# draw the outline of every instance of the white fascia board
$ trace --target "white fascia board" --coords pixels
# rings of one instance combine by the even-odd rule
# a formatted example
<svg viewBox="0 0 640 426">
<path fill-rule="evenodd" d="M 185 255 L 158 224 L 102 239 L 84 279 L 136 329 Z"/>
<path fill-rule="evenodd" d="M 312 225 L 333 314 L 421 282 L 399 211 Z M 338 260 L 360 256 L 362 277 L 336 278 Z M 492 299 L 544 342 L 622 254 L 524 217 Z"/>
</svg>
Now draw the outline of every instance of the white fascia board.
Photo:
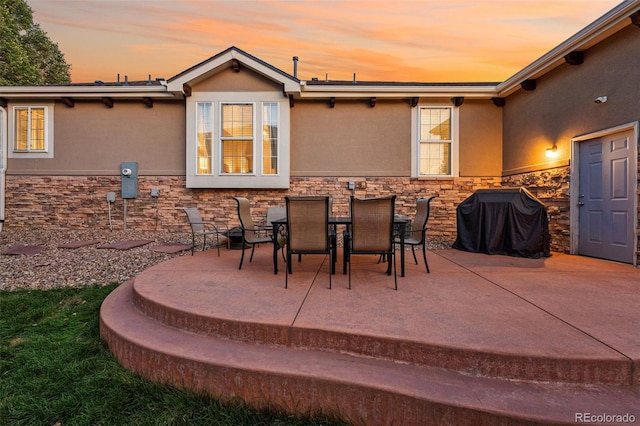
<svg viewBox="0 0 640 426">
<path fill-rule="evenodd" d="M 226 64 L 230 61 L 234 59 L 238 60 L 242 65 L 272 80 L 283 84 L 283 90 L 287 93 L 296 93 L 300 91 L 300 82 L 287 78 L 275 70 L 260 63 L 238 51 L 233 49 L 225 53 L 190 70 L 174 80 L 170 79 L 167 83 L 168 91 L 176 93 L 178 92 L 182 93 L 183 89 L 183 84 L 189 84 L 200 80 L 206 77 L 209 73 Z"/>
<path fill-rule="evenodd" d="M 340 98 L 360 98 L 367 97 L 390 98 L 419 97 L 438 97 L 461 96 L 468 98 L 488 99 L 497 96 L 497 91 L 496 86 L 492 85 L 484 86 L 399 86 L 359 86 L 355 84 L 351 86 L 313 86 L 303 85 L 299 98 L 308 99 L 333 97 Z"/>
<path fill-rule="evenodd" d="M 133 86 L 129 87 L 125 86 L 6 86 L 0 88 L 0 96 L 9 99 L 40 98 L 57 98 L 61 97 L 86 98 L 106 97 L 121 98 L 151 97 L 156 98 L 174 98 L 173 94 L 167 92 L 166 87 L 162 86 Z"/>
<path fill-rule="evenodd" d="M 563 63 L 566 55 L 576 50 L 585 50 L 631 24 L 629 16 L 640 10 L 640 0 L 632 0 L 623 2 L 594 22 L 577 33 L 573 36 L 497 86 L 499 96 L 504 97 L 520 89 L 520 83 L 524 80 L 537 78 L 545 74 Z"/>
</svg>

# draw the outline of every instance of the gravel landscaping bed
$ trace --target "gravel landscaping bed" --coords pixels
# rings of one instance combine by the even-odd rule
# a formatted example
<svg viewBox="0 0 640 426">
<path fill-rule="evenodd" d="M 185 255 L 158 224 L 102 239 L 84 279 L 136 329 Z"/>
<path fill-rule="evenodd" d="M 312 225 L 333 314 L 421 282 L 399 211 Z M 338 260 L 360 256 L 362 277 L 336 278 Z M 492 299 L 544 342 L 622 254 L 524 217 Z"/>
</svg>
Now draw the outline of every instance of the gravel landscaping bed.
<svg viewBox="0 0 640 426">
<path fill-rule="evenodd" d="M 16 245 L 42 246 L 44 250 L 40 253 L 33 255 L 0 255 L 0 290 L 35 289 L 43 290 L 64 287 L 79 287 L 96 284 L 105 285 L 115 282 L 122 283 L 132 278 L 152 266 L 174 257 L 191 253 L 189 249 L 175 254 L 159 253 L 149 249 L 153 246 L 164 243 L 178 243 L 191 244 L 190 232 L 178 233 L 124 231 L 108 231 L 41 229 L 5 229 L 0 232 L 0 253 Z M 151 240 L 155 241 L 143 246 L 126 250 L 106 249 L 98 249 L 100 245 L 125 240 Z M 57 248 L 61 244 L 98 240 L 99 243 L 73 249 Z"/>
<path fill-rule="evenodd" d="M 33 255 L 0 255 L 0 290 L 36 289 L 43 290 L 64 287 L 80 287 L 90 285 L 107 285 L 114 282 L 121 283 L 133 278 L 143 271 L 159 263 L 177 256 L 190 255 L 190 249 L 173 254 L 155 252 L 149 248 L 164 243 L 174 243 L 191 244 L 190 232 L 173 233 L 153 231 L 134 231 L 35 229 L 4 229 L 0 232 L 0 253 L 16 245 L 42 246 L 43 252 Z M 126 250 L 106 249 L 96 248 L 101 245 L 126 240 L 154 240 L 143 246 Z M 72 249 L 57 248 L 61 245 L 81 241 L 95 241 L 99 243 Z M 430 241 L 428 245 L 429 249 L 437 249 L 451 247 L 449 242 Z"/>
</svg>

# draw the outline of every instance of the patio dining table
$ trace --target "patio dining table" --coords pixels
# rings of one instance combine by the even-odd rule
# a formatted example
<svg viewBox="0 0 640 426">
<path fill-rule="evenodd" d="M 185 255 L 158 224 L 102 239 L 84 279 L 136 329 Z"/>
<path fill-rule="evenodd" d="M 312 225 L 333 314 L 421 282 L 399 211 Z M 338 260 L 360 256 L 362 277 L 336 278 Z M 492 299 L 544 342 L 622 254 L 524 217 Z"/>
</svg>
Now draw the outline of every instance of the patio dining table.
<svg viewBox="0 0 640 426">
<path fill-rule="evenodd" d="M 401 277 L 405 277 L 405 252 L 404 241 L 407 229 L 407 225 L 411 223 L 411 218 L 404 215 L 394 215 L 394 231 L 399 238 L 401 251 L 400 255 L 401 259 Z M 331 216 L 328 221 L 330 226 L 333 230 L 331 243 L 333 247 L 333 254 L 331 270 L 335 275 L 335 266 L 337 259 L 337 235 L 336 231 L 338 225 L 342 225 L 347 226 L 351 225 L 351 216 Z M 273 229 L 273 239 L 279 233 L 282 235 L 286 235 L 287 218 L 283 217 L 272 221 Z M 278 249 L 277 244 L 274 244 L 273 262 L 274 264 L 274 274 L 278 274 Z M 343 274 L 346 274 L 346 262 L 343 266 Z"/>
</svg>

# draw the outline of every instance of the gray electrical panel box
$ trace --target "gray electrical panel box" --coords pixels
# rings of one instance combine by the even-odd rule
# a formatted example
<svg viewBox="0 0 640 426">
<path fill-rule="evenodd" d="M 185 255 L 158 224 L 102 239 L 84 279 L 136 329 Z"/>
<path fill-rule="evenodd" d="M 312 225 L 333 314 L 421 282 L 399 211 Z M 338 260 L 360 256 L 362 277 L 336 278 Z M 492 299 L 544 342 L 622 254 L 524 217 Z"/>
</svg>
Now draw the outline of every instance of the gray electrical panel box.
<svg viewBox="0 0 640 426">
<path fill-rule="evenodd" d="M 138 162 L 122 162 L 120 171 L 122 184 L 121 186 L 123 199 L 132 198 L 137 198 L 138 190 Z"/>
</svg>

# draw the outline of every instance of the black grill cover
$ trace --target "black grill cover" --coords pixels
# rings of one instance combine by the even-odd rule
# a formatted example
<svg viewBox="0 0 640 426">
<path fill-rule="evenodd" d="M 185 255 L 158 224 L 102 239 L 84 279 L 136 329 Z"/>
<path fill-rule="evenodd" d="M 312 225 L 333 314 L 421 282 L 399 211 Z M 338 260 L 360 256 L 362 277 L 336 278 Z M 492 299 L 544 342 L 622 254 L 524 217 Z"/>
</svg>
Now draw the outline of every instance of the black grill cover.
<svg viewBox="0 0 640 426">
<path fill-rule="evenodd" d="M 546 257 L 550 256 L 548 222 L 546 206 L 524 188 L 479 189 L 457 207 L 457 238 L 452 247 L 464 251 L 532 258 Z"/>
</svg>

